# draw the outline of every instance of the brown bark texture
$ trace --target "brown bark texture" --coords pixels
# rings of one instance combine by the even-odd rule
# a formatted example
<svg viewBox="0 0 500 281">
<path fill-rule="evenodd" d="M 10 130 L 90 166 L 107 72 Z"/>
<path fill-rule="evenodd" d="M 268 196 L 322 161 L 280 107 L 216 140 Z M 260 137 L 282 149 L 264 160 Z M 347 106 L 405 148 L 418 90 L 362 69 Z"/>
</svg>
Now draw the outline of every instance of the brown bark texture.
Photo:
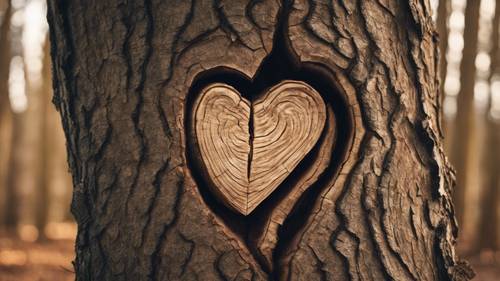
<svg viewBox="0 0 500 281">
<path fill-rule="evenodd" d="M 242 0 L 144 1 L 73 1 L 51 0 L 48 7 L 54 80 L 54 102 L 62 117 L 74 187 L 72 210 L 78 224 L 75 267 L 77 280 L 469 280 L 473 275 L 469 267 L 455 255 L 454 247 L 457 230 L 451 198 L 454 176 L 442 149 L 442 135 L 438 117 L 440 113 L 437 37 L 428 1 L 305 1 Z M 245 216 L 226 208 L 207 188 L 207 179 L 200 171 L 188 126 L 194 101 L 202 89 L 213 83 L 224 83 L 232 86 L 249 99 L 284 80 L 304 81 L 323 96 L 330 117 L 317 144 L 283 183 L 249 215 Z"/>
</svg>

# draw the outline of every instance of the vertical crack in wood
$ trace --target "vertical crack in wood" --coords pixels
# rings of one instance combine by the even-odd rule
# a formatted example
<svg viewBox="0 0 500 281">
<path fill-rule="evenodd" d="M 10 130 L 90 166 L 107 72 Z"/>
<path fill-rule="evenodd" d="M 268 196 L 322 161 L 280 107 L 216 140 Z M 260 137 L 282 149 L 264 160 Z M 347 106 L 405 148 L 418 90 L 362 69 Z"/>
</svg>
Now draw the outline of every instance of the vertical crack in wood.
<svg viewBox="0 0 500 281">
<path fill-rule="evenodd" d="M 253 100 L 250 100 L 250 113 L 248 125 L 249 135 L 249 150 L 248 154 L 247 171 L 247 179 L 248 183 L 246 195 L 246 208 L 245 213 L 248 213 L 249 205 L 249 197 L 251 182 L 251 173 L 253 156 L 254 140 L 254 104 Z"/>
</svg>

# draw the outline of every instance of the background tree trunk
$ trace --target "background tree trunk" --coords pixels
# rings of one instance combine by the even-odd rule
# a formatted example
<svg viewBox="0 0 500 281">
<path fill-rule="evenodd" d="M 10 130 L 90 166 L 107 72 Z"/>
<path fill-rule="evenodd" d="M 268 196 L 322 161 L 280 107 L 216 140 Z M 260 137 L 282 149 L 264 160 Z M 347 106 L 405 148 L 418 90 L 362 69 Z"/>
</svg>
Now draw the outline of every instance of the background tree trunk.
<svg viewBox="0 0 500 281">
<path fill-rule="evenodd" d="M 500 198 L 500 168 L 498 164 L 500 161 L 500 149 L 497 147 L 500 142 L 500 125 L 498 120 L 492 120 L 490 116 L 487 121 L 487 143 L 485 146 L 490 147 L 486 154 L 487 168 L 487 177 L 485 185 L 485 190 L 482 191 L 481 215 L 479 221 L 479 238 L 475 250 L 498 250 L 498 223 L 500 219 L 498 213 Z"/>
<path fill-rule="evenodd" d="M 10 184 L 15 194 L 14 196 L 18 203 L 12 207 L 19 214 L 15 217 L 17 225 L 25 225 L 36 226 L 38 222 L 40 210 L 37 205 L 39 193 L 41 187 L 42 161 L 40 153 L 42 146 L 43 102 L 43 97 L 39 89 L 33 86 L 27 74 L 25 72 L 26 90 L 27 100 L 28 104 L 25 110 L 14 114 L 12 145 L 12 156 L 10 166 L 10 175 L 11 179 Z M 31 231 L 28 239 L 36 239 L 38 236 Z"/>
<path fill-rule="evenodd" d="M 8 183 L 10 158 L 11 158 L 11 142 L 13 126 L 13 120 L 12 111 L 10 107 L 8 86 L 10 59 L 11 59 L 10 44 L 11 44 L 9 31 L 10 25 L 11 12 L 10 1 L 3 2 L 5 8 L 3 17 L 0 28 L 0 215 L 0 225 L 5 225 L 12 226 L 15 216 L 12 212 L 14 204 L 13 197 L 13 192 L 11 187 Z"/>
<path fill-rule="evenodd" d="M 500 218 L 498 214 L 500 198 L 500 166 L 497 164 L 500 163 L 500 151 L 499 147 L 500 139 L 500 129 L 499 120 L 494 120 L 490 114 L 493 107 L 493 100 L 491 88 L 490 89 L 489 105 L 485 111 L 484 116 L 484 121 L 486 125 L 486 142 L 483 148 L 483 156 L 485 160 L 486 174 L 486 178 L 481 198 L 481 214 L 479 218 L 479 236 L 478 242 L 475 246 L 475 251 L 488 250 L 498 250 L 498 222 Z M 499 46 L 500 16 L 500 3 L 496 3 L 495 14 L 492 23 L 492 44 L 490 52 L 490 56 L 491 62 L 489 79 L 490 87 L 495 80 L 500 79 L 500 50 Z"/>
<path fill-rule="evenodd" d="M 51 0 L 48 9 L 54 69 L 54 102 L 62 116 L 74 186 L 72 210 L 78 224 L 75 267 L 78 280 L 438 280 L 468 280 L 473 275 L 466 263 L 460 261 L 454 251 L 456 228 L 451 198 L 453 175 L 442 150 L 438 87 L 439 75 L 435 28 L 430 18 L 430 8 L 417 1 L 292 1 L 142 1 L 129 1 L 116 6 L 104 1 L 75 2 Z M 320 92 L 336 121 L 334 150 L 325 156 L 321 144 L 331 140 L 331 134 L 324 133 L 322 140 L 304 159 L 290 178 L 248 216 L 240 215 L 225 207 L 211 194 L 199 169 L 188 126 L 194 97 L 207 85 L 216 82 L 230 84 L 250 97 L 285 79 L 302 80 Z M 328 166 L 296 199 L 288 192 L 304 182 L 310 165 L 324 160 Z"/>
<path fill-rule="evenodd" d="M 439 0 L 437 12 L 437 16 L 436 21 L 437 31 L 439 35 L 439 49 L 440 53 L 439 62 L 439 75 L 440 79 L 439 90 L 442 104 L 445 94 L 444 86 L 447 73 L 447 64 L 446 55 L 448 47 L 448 22 L 450 7 L 450 1 L 446 0 Z M 440 121 L 445 127 L 445 133 L 446 131 L 446 122 Z"/>
<path fill-rule="evenodd" d="M 480 1 L 467 1 L 465 11 L 464 46 L 460 68 L 460 82 L 461 86 L 457 99 L 457 112 L 454 131 L 452 154 L 451 153 L 452 160 L 457 172 L 457 185 L 453 195 L 454 195 L 453 201 L 455 205 L 456 215 L 459 223 L 464 223 L 464 218 L 466 191 L 468 182 L 467 178 L 467 174 L 470 170 L 471 153 L 473 153 L 473 148 L 476 138 L 475 131 L 474 95 L 474 91 L 476 72 L 475 60 L 477 53 L 477 46 L 478 38 Z"/>
<path fill-rule="evenodd" d="M 51 66 L 50 51 L 50 43 L 47 36 L 47 40 L 44 47 L 44 54 L 42 74 L 42 82 L 43 104 L 45 112 L 43 135 L 44 142 L 42 154 L 45 191 L 45 195 L 40 196 L 45 197 L 45 201 L 39 200 L 40 203 L 44 204 L 39 207 L 43 210 L 44 217 L 41 221 L 45 224 L 48 219 L 59 222 L 72 219 L 67 202 L 71 202 L 71 189 L 67 187 L 71 186 L 71 178 L 68 169 L 64 133 L 62 129 L 60 116 L 51 102 L 52 98 Z"/>
<path fill-rule="evenodd" d="M 50 68 L 50 62 L 46 57 L 43 59 L 42 76 L 40 85 L 34 90 L 39 99 L 40 105 L 39 126 L 38 131 L 40 132 L 39 151 L 35 154 L 39 155 L 39 166 L 37 178 L 38 179 L 37 186 L 35 190 L 36 198 L 36 205 L 35 222 L 36 226 L 39 231 L 39 240 L 45 240 L 46 238 L 44 230 L 48 222 L 50 201 L 51 171 L 55 168 L 50 165 L 56 143 L 51 143 L 53 135 L 50 129 L 54 123 L 48 123 L 51 121 L 49 113 L 51 108 L 50 98 L 51 94 L 49 78 L 47 74 Z M 44 49 L 48 49 L 48 39 L 45 45 Z"/>
</svg>

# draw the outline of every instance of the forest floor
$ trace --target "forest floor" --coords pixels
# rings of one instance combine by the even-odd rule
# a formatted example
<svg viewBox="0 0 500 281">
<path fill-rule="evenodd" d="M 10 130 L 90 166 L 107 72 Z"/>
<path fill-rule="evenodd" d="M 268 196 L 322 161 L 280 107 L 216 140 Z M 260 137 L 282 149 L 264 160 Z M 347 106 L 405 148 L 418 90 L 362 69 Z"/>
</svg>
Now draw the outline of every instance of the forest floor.
<svg viewBox="0 0 500 281">
<path fill-rule="evenodd" d="M 74 280 L 74 275 L 72 262 L 74 258 L 74 240 L 69 239 L 68 234 L 62 236 L 66 238 L 49 240 L 45 242 L 34 242 L 26 241 L 8 234 L 4 232 L 0 232 L 0 281 L 65 281 Z M 489 254 L 478 256 L 471 256 L 466 258 L 473 267 L 476 272 L 475 281 L 500 281 L 500 252 L 495 255 Z"/>
<path fill-rule="evenodd" d="M 482 258 L 478 256 L 473 256 L 465 258 L 472 266 L 476 273 L 476 277 L 472 280 L 479 281 L 500 281 L 500 261 L 498 258 L 499 254 L 497 254 L 497 259 L 493 260 Z"/>
<path fill-rule="evenodd" d="M 51 239 L 44 242 L 26 241 L 31 239 L 21 239 L 8 234 L 4 231 L 0 231 L 0 281 L 69 281 L 75 279 L 72 262 L 74 259 L 74 240 L 70 238 L 76 235 L 72 230 L 66 230 L 70 233 L 65 233 L 56 239 Z"/>
</svg>

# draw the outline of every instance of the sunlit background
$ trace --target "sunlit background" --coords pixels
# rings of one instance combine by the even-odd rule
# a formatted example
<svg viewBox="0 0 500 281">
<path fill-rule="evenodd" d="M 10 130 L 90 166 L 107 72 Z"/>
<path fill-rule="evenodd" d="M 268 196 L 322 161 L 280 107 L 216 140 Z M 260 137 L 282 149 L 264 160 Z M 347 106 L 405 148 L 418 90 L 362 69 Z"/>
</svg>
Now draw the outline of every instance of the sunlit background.
<svg viewBox="0 0 500 281">
<path fill-rule="evenodd" d="M 69 211 L 71 196 L 71 181 L 68 171 L 64 136 L 58 114 L 52 104 L 51 77 L 45 0 L 0 0 L 0 280 L 73 280 L 75 276 L 72 272 L 73 246 L 76 229 Z"/>
<path fill-rule="evenodd" d="M 73 246 L 76 229 L 69 211 L 72 187 L 66 161 L 64 136 L 59 117 L 51 101 L 51 75 L 45 0 L 0 0 L 0 280 L 71 280 L 75 277 L 72 271 Z M 500 215 L 499 211 L 500 195 L 499 187 L 500 171 L 500 68 L 499 37 L 500 7 L 496 7 L 496 0 L 431 0 L 430 4 L 434 12 L 433 17 L 440 35 L 440 47 L 442 54 L 440 74 L 442 82 L 443 126 L 446 139 L 445 146 L 448 156 L 457 169 L 457 187 L 454 194 L 455 208 L 460 226 L 459 252 L 472 263 L 478 274 L 477 280 L 500 280 Z"/>
<path fill-rule="evenodd" d="M 440 48 L 443 55 L 441 74 L 443 97 L 443 122 L 447 154 L 457 170 L 457 186 L 454 196 L 455 209 L 460 227 L 459 251 L 466 256 L 472 256 L 469 260 L 483 264 L 491 264 L 500 269 L 499 238 L 500 218 L 499 214 L 500 144 L 500 68 L 499 37 L 500 7 L 496 7 L 496 0 L 453 0 L 447 1 L 433 0 L 434 19 L 441 36 Z M 492 280 L 500 280 L 500 275 L 497 273 Z"/>
</svg>

